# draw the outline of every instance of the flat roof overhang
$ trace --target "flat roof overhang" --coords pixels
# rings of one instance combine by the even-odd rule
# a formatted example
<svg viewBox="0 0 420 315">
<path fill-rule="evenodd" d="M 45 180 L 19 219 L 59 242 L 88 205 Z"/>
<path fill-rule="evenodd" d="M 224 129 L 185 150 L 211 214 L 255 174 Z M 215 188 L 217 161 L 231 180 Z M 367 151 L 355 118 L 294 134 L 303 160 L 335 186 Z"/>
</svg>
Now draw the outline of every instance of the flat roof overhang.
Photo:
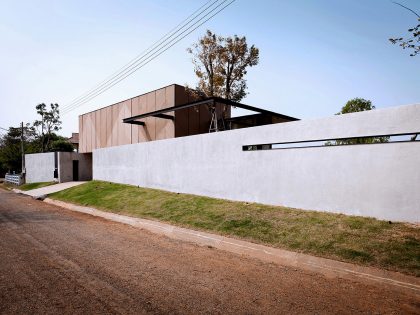
<svg viewBox="0 0 420 315">
<path fill-rule="evenodd" d="M 218 97 L 211 97 L 203 100 L 196 101 L 159 110 L 138 115 L 123 119 L 123 123 L 127 123 L 141 125 L 146 125 L 143 121 L 138 120 L 143 119 L 149 117 L 153 117 L 165 119 L 174 120 L 175 119 L 174 115 L 165 114 L 169 112 L 174 112 L 179 110 L 197 106 L 222 104 L 256 112 L 256 113 L 269 115 L 285 119 L 291 121 L 296 121 L 300 119 L 267 110 L 236 102 L 222 98 Z"/>
</svg>

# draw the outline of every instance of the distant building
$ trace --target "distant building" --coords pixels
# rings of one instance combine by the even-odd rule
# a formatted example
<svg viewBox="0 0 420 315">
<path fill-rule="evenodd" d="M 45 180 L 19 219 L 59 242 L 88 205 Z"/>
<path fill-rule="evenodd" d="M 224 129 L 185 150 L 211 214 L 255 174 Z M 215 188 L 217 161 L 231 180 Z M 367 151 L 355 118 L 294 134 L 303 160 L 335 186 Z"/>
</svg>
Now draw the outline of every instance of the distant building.
<svg viewBox="0 0 420 315">
<path fill-rule="evenodd" d="M 67 140 L 72 144 L 73 144 L 74 147 L 77 153 L 79 150 L 79 133 L 72 133 L 72 136 Z"/>
</svg>

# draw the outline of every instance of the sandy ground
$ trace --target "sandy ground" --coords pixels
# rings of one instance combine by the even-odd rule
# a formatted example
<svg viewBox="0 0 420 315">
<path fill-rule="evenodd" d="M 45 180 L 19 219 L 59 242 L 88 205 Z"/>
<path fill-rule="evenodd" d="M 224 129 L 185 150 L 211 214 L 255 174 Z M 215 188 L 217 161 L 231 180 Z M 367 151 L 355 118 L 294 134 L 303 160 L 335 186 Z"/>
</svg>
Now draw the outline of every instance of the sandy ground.
<svg viewBox="0 0 420 315">
<path fill-rule="evenodd" d="M 267 263 L 218 250 L 173 240 L 121 224 L 69 211 L 0 189 L 0 314 L 7 314 L 114 314 L 173 313 L 194 314 L 201 313 L 270 314 L 341 313 L 420 314 L 420 296 L 413 293 L 397 293 L 373 283 L 369 284 L 337 278 L 330 278 L 298 269 Z"/>
</svg>

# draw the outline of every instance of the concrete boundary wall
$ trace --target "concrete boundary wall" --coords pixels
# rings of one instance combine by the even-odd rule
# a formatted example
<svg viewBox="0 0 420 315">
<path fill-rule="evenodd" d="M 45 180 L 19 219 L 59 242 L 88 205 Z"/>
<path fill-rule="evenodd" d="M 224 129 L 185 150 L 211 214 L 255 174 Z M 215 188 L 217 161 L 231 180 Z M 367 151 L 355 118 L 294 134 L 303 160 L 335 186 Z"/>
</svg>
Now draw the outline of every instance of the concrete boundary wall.
<svg viewBox="0 0 420 315">
<path fill-rule="evenodd" d="M 352 137 L 420 132 L 420 104 L 362 112 L 325 118 L 270 125 L 237 130 L 100 149 L 93 151 L 93 179 L 108 181 L 227 199 L 285 206 L 303 209 L 337 212 L 353 215 L 371 216 L 382 219 L 399 221 L 420 222 L 420 141 L 414 142 L 290 149 L 242 152 L 243 145 Z"/>
<path fill-rule="evenodd" d="M 43 182 L 49 182 L 54 181 L 54 177 L 55 163 L 54 152 L 50 152 L 48 153 L 44 153 L 26 154 L 25 157 L 26 179 L 26 183 Z"/>
<path fill-rule="evenodd" d="M 86 181 L 92 179 L 92 153 L 61 152 L 50 152 L 46 153 L 25 154 L 26 174 L 26 183 L 58 181 L 59 183 L 65 182 L 74 181 L 73 174 L 73 161 L 78 161 L 78 168 L 77 172 L 79 181 Z M 55 159 L 55 153 L 57 156 L 57 178 L 54 178 L 54 171 L 56 166 Z"/>
</svg>

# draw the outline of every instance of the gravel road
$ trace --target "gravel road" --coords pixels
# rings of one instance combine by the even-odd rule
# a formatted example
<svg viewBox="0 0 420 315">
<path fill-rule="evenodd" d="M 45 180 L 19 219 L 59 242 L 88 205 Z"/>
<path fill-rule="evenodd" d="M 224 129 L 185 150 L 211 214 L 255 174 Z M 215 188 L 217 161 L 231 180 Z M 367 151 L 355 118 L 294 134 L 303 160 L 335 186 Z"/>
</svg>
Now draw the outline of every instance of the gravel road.
<svg viewBox="0 0 420 315">
<path fill-rule="evenodd" d="M 83 214 L 72 212 L 0 189 L 0 314 L 117 314 L 170 313 L 195 314 L 199 313 L 220 314 L 271 314 L 378 313 L 383 314 L 420 313 L 420 296 L 413 293 L 397 293 L 373 283 L 369 284 L 337 278 L 327 278 L 319 274 L 263 262 L 214 249 L 177 241 L 128 226 Z"/>
</svg>

